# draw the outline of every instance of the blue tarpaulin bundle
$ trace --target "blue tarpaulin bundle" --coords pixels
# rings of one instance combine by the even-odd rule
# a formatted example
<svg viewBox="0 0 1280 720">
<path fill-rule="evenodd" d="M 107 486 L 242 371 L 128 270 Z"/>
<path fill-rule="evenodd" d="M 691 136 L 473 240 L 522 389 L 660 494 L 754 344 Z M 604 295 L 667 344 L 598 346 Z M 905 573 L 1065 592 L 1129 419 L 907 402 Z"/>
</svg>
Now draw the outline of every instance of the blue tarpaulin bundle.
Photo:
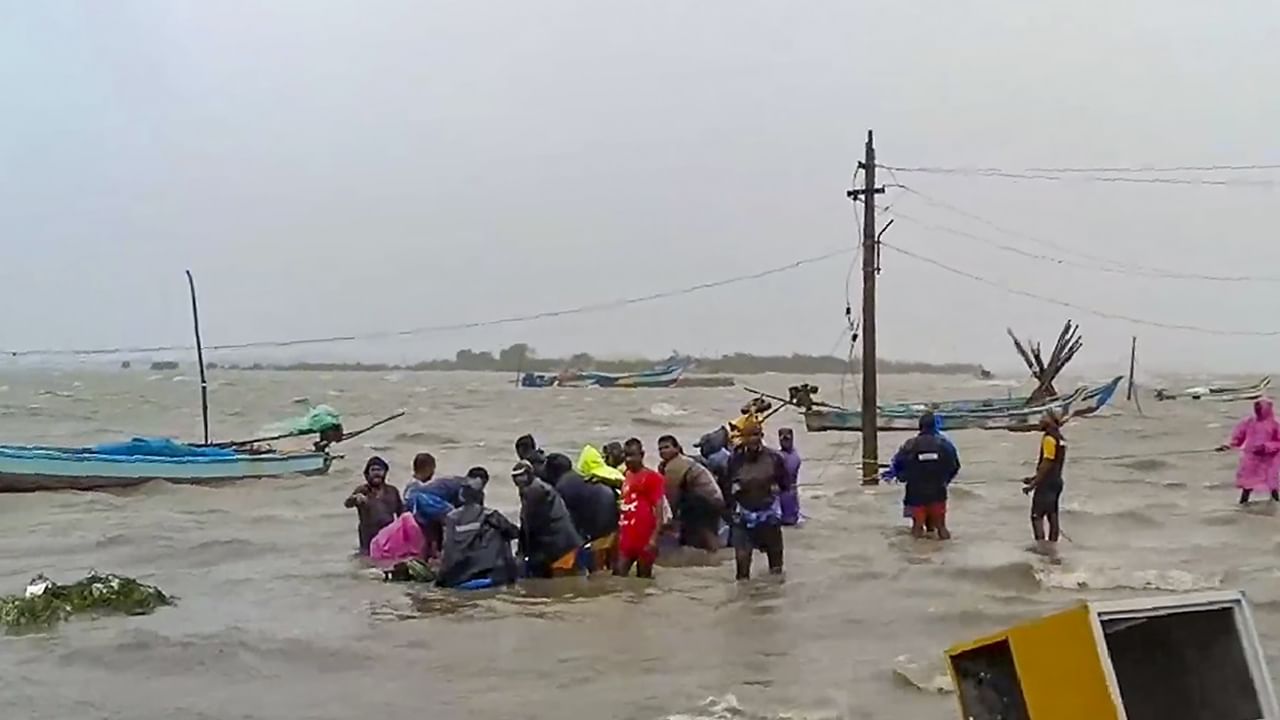
<svg viewBox="0 0 1280 720">
<path fill-rule="evenodd" d="M 233 450 L 222 448 L 193 446 L 177 442 L 168 438 L 154 438 L 136 437 L 128 441 L 100 444 L 92 448 L 95 453 L 103 455 L 122 456 L 165 457 L 175 458 L 188 457 L 233 457 L 237 454 Z"/>
</svg>

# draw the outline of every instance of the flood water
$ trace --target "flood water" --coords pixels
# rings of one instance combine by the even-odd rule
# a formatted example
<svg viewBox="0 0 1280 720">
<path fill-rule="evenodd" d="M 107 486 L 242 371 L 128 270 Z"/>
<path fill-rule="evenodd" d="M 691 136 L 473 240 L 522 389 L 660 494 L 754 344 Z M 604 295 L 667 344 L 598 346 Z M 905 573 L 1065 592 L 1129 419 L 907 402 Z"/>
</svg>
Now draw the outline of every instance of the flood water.
<svg viewBox="0 0 1280 720">
<path fill-rule="evenodd" d="M 959 717 L 955 697 L 932 689 L 945 647 L 1080 599 L 1215 588 L 1243 588 L 1249 595 L 1275 671 L 1280 643 L 1280 575 L 1275 558 L 1280 517 L 1266 502 L 1242 511 L 1234 505 L 1232 456 L 1186 452 L 1216 446 L 1247 406 L 1144 401 L 1145 418 L 1125 405 L 1067 427 L 1070 455 L 1062 525 L 1069 537 L 1056 560 L 1029 552 L 1028 503 L 1017 480 L 1032 471 L 1037 436 L 975 431 L 952 434 L 965 466 L 951 493 L 952 543 L 914 541 L 905 531 L 899 487 L 860 487 L 852 435 L 804 433 L 799 416 L 783 411 L 767 427 L 794 426 L 805 462 L 801 479 L 806 527 L 786 531 L 786 581 L 734 582 L 730 558 L 659 567 L 655 582 L 600 577 L 537 582 L 497 593 L 457 594 L 383 583 L 351 557 L 356 541 L 354 512 L 341 507 L 367 455 L 377 453 L 391 461 L 393 483 L 403 487 L 414 452 L 432 451 L 445 473 L 460 474 L 477 463 L 491 468 L 490 503 L 513 514 L 517 498 L 507 478 L 515 436 L 532 431 L 546 449 L 575 455 L 584 443 L 674 433 L 687 444 L 734 414 L 746 397 L 741 388 L 670 390 L 518 390 L 499 374 L 220 372 L 212 376 L 213 429 L 217 439 L 250 436 L 267 423 L 306 411 L 301 398 L 338 407 L 351 428 L 404 407 L 410 415 L 353 441 L 328 477 L 248 481 L 220 487 L 153 485 L 116 493 L 66 492 L 0 496 L 0 594 L 19 592 L 36 573 L 71 581 L 92 568 L 137 576 L 180 597 L 179 604 L 149 616 L 69 622 L 47 634 L 0 637 L 0 686 L 7 718 L 342 719 L 376 716 L 438 718 L 860 718 L 928 720 Z M 56 373 L 0 371 L 0 438 L 9 443 L 80 444 L 141 434 L 197 436 L 198 386 L 188 379 L 139 371 Z M 1006 390 L 967 378 L 886 377 L 881 394 L 890 399 L 1000 395 Z M 739 381 L 783 394 L 798 378 L 769 375 Z M 838 402 L 840 378 L 817 378 L 826 399 Z M 906 437 L 883 436 L 884 456 Z"/>
</svg>

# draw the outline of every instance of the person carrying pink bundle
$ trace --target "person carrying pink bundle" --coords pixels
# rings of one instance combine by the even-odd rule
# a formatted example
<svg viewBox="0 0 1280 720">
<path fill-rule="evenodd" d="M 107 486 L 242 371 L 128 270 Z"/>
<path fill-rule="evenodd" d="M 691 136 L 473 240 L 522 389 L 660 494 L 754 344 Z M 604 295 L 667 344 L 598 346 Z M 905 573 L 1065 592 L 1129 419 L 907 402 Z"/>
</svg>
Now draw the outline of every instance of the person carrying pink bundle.
<svg viewBox="0 0 1280 720">
<path fill-rule="evenodd" d="M 1241 451 L 1236 477 L 1236 484 L 1241 490 L 1240 505 L 1247 504 L 1253 491 L 1267 489 L 1273 501 L 1280 501 L 1280 421 L 1276 420 L 1272 401 L 1264 398 L 1254 402 L 1253 416 L 1245 419 L 1236 426 L 1228 443 L 1219 447 L 1219 452 L 1238 447 Z"/>
<path fill-rule="evenodd" d="M 370 558 L 374 565 L 384 570 L 391 570 L 399 563 L 414 559 L 423 560 L 426 547 L 426 538 L 412 512 L 404 512 L 375 535 L 370 544 L 369 552 Z"/>
</svg>

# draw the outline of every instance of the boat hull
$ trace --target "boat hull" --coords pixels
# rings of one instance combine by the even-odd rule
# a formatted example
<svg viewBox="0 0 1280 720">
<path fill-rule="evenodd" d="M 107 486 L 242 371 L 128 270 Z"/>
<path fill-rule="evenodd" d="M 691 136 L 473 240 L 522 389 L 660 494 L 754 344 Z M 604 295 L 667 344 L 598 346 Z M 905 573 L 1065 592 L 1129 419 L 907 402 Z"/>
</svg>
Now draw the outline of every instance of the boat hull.
<svg viewBox="0 0 1280 720">
<path fill-rule="evenodd" d="M 687 369 L 685 366 L 672 366 L 643 372 L 616 374 L 612 373 L 584 372 L 569 373 L 557 375 L 542 373 L 526 373 L 521 376 L 519 385 L 526 388 L 573 387 L 642 388 L 662 388 L 674 386 L 682 379 Z"/>
<path fill-rule="evenodd" d="M 928 410 L 944 415 L 960 413 L 1014 410 L 1027 407 L 1031 401 L 1029 395 L 1000 398 L 973 399 L 967 400 L 906 402 L 881 405 L 881 412 L 888 414 L 918 414 Z M 1087 401 L 1092 401 L 1104 393 L 1109 392 L 1113 394 L 1123 378 L 1115 377 L 1110 383 L 1089 388 L 1081 399 Z"/>
<path fill-rule="evenodd" d="M 618 375 L 602 373 L 583 373 L 589 384 L 596 387 L 631 388 L 655 388 L 670 387 L 678 383 L 685 373 L 686 368 L 681 365 L 668 368 L 640 373 Z"/>
<path fill-rule="evenodd" d="M 1271 383 L 1271 379 L 1268 375 L 1252 385 L 1236 386 L 1214 386 L 1191 388 L 1185 389 L 1178 393 L 1171 393 L 1164 389 L 1157 389 L 1155 396 L 1157 400 L 1163 401 L 1183 399 L 1196 400 L 1207 400 L 1217 402 L 1233 402 L 1254 401 L 1264 396 Z"/>
<path fill-rule="evenodd" d="M 325 453 L 310 452 L 290 454 L 240 455 L 232 457 L 157 457 L 104 455 L 73 448 L 66 449 L 0 446 L 0 492 L 29 492 L 47 490 L 89 490 L 128 487 L 159 480 L 179 484 L 214 484 L 245 479 L 291 475 L 319 475 L 329 471 L 333 457 Z"/>
<path fill-rule="evenodd" d="M 1093 388 L 1080 388 L 1068 396 L 1036 406 L 1004 410 L 987 410 L 964 413 L 938 413 L 942 418 L 945 431 L 972 429 L 1024 432 L 1037 429 L 1044 413 L 1051 410 L 1064 415 L 1084 416 L 1096 413 L 1111 401 L 1121 380 L 1117 378 L 1106 384 Z M 809 432 L 862 431 L 862 413 L 855 410 L 827 408 L 815 408 L 804 413 L 806 428 Z M 893 413 L 880 412 L 877 419 L 877 429 L 887 431 L 917 432 L 919 428 L 919 418 L 928 407 L 918 411 Z"/>
</svg>

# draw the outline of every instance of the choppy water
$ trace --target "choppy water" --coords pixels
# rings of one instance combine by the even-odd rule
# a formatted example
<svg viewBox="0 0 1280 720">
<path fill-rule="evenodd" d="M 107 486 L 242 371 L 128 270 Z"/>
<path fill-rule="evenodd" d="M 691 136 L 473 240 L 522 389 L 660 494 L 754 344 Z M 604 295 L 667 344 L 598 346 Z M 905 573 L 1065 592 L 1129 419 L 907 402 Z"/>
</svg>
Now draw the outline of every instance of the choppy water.
<svg viewBox="0 0 1280 720">
<path fill-rule="evenodd" d="M 730 564 L 660 567 L 654 583 L 605 577 L 533 583 L 497 594 L 416 593 L 371 578 L 350 556 L 355 542 L 355 517 L 341 506 L 367 453 L 387 456 L 401 486 L 414 452 L 432 450 L 447 473 L 484 463 L 494 471 L 493 504 L 512 511 L 516 496 L 504 479 L 514 437 L 531 430 L 548 449 L 575 451 L 584 443 L 674 432 L 689 442 L 733 413 L 745 397 L 741 389 L 517 391 L 505 376 L 480 374 L 222 373 L 213 378 L 213 425 L 217 437 L 242 436 L 300 409 L 299 398 L 336 405 L 352 425 L 406 407 L 410 416 L 358 439 L 327 478 L 253 481 L 214 489 L 156 484 L 121 493 L 54 493 L 0 496 L 0 592 L 17 592 L 37 572 L 74 579 L 90 568 L 136 575 L 180 596 L 180 605 L 149 616 L 70 623 L 47 635 L 0 638 L 0 691 L 8 718 L 354 718 L 370 712 L 437 718 L 955 718 L 955 698 L 932 690 L 944 647 L 1082 597 L 1115 597 L 1142 593 L 1241 586 L 1250 594 L 1267 648 L 1280 648 L 1280 572 L 1274 559 L 1280 520 L 1268 505 L 1244 511 L 1233 506 L 1232 458 L 1205 453 L 1158 457 L 1161 452 L 1213 447 L 1244 407 L 1145 402 L 1146 418 L 1125 409 L 1073 425 L 1063 528 L 1070 537 L 1057 562 L 1028 552 L 1027 503 L 1016 480 L 1031 471 L 1035 437 L 973 431 L 955 434 L 965 466 L 953 492 L 950 545 L 913 541 L 904 530 L 897 487 L 860 488 L 851 437 L 796 433 L 805 460 L 802 494 L 808 526 L 787 533 L 787 580 L 734 584 Z M 195 383 L 135 370 L 116 373 L 0 373 L 0 435 L 6 442 L 85 443 L 134 434 L 196 435 Z M 888 398 L 978 396 L 1005 391 L 967 379 L 890 377 L 881 392 Z M 782 392 L 795 378 L 764 375 L 749 384 Z M 826 396 L 837 397 L 838 378 L 824 378 Z"/>
</svg>

